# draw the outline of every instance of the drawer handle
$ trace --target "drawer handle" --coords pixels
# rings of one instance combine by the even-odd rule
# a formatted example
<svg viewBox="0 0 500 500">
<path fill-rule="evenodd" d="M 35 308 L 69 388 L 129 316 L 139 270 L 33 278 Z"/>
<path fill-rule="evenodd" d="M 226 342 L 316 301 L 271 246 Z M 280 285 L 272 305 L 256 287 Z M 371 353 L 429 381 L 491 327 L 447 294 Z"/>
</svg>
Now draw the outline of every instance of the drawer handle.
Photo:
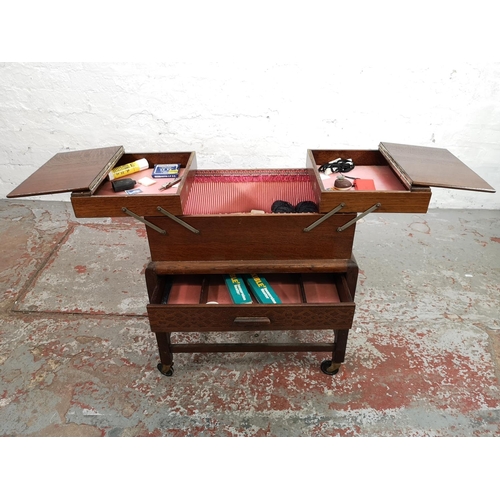
<svg viewBox="0 0 500 500">
<path fill-rule="evenodd" d="M 240 323 L 259 324 L 270 324 L 271 320 L 267 317 L 237 317 L 234 319 L 234 323 Z"/>
</svg>

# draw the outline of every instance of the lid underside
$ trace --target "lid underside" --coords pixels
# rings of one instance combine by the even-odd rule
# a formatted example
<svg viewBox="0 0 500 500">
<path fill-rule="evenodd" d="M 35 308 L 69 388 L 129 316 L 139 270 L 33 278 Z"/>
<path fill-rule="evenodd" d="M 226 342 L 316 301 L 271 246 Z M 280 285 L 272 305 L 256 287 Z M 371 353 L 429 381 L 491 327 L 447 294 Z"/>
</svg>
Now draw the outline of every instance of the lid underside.
<svg viewBox="0 0 500 500">
<path fill-rule="evenodd" d="M 495 193 L 495 189 L 446 149 L 398 144 L 384 142 L 379 145 L 380 151 L 399 175 L 402 181 L 410 188 L 414 186 L 427 186 L 489 192 Z"/>
<path fill-rule="evenodd" d="M 6 196 L 10 198 L 70 192 L 93 192 L 104 179 L 109 172 L 116 164 L 124 152 L 123 145 L 103 148 L 58 153 L 29 177 L 15 189 Z"/>
</svg>

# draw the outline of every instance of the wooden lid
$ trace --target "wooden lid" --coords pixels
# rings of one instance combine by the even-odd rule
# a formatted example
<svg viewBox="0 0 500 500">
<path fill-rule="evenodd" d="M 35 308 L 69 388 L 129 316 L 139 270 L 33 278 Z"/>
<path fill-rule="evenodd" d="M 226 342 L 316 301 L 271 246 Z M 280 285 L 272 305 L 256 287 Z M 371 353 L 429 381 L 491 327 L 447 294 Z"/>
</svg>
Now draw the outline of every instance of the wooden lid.
<svg viewBox="0 0 500 500">
<path fill-rule="evenodd" d="M 94 192 L 124 153 L 123 145 L 104 148 L 58 153 L 36 171 L 6 197 L 10 198 L 70 192 Z"/>
<path fill-rule="evenodd" d="M 495 193 L 495 189 L 446 149 L 406 145 L 383 142 L 379 147 L 381 152 L 394 169 L 404 183 L 410 190 L 412 186 L 426 186 L 489 192 Z"/>
</svg>

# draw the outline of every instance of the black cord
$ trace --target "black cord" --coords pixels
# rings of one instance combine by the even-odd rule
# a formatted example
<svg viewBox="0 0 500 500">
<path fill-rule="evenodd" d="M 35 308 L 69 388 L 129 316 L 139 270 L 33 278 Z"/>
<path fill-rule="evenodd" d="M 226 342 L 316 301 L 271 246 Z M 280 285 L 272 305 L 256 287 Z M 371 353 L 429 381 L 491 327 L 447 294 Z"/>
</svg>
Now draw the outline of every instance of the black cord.
<svg viewBox="0 0 500 500">
<path fill-rule="evenodd" d="M 355 167 L 354 162 L 350 159 L 337 158 L 337 159 L 324 164 L 319 167 L 319 172 L 325 173 L 327 169 L 330 169 L 332 174 L 335 173 L 344 173 L 352 171 Z"/>
</svg>

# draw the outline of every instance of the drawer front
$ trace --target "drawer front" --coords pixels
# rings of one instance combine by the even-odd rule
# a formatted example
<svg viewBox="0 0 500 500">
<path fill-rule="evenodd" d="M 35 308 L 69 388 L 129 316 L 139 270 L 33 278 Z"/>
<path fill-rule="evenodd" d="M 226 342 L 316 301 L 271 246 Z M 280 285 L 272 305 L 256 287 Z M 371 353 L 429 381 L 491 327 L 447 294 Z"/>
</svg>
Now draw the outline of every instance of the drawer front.
<svg viewBox="0 0 500 500">
<path fill-rule="evenodd" d="M 345 274 L 269 274 L 264 276 L 282 303 L 274 304 L 258 304 L 254 296 L 252 304 L 233 304 L 223 276 L 164 276 L 158 277 L 156 289 L 149 291 L 152 303 L 147 306 L 151 329 L 156 332 L 179 331 L 231 331 L 325 329 L 347 329 L 351 327 L 354 315 L 355 306 L 348 288 Z"/>
<path fill-rule="evenodd" d="M 354 303 L 324 305 L 320 304 L 277 305 L 269 306 L 260 304 L 240 306 L 234 305 L 213 305 L 209 304 L 197 305 L 148 305 L 147 307 L 151 330 L 155 332 L 231 331 L 278 330 L 339 329 L 349 329 L 352 325 L 355 307 Z"/>
<path fill-rule="evenodd" d="M 351 258 L 355 224 L 340 232 L 336 230 L 353 219 L 356 214 L 334 215 L 309 231 L 303 231 L 320 219 L 321 214 L 268 214 L 262 215 L 192 216 L 180 217 L 199 232 L 195 233 L 166 217 L 145 218 L 166 233 L 161 235 L 157 230 L 147 227 L 148 240 L 153 261 L 202 261 L 247 260 L 346 259 Z"/>
</svg>

